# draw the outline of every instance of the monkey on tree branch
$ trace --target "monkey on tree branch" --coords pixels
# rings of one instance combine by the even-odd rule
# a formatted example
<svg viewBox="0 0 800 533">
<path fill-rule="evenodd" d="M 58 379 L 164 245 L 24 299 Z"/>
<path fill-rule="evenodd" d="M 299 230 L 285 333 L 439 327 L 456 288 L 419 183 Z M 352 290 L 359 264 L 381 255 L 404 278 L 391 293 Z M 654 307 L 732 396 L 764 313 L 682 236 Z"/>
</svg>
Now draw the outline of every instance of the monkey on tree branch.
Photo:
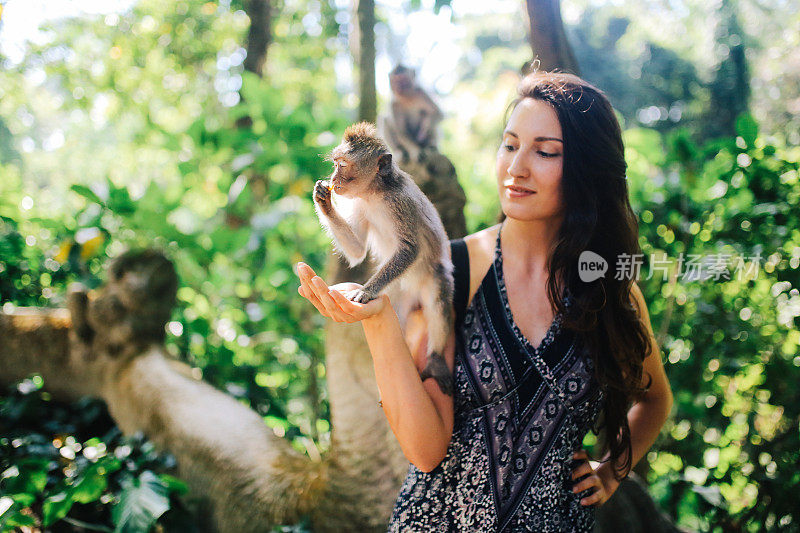
<svg viewBox="0 0 800 533">
<path fill-rule="evenodd" d="M 390 113 L 382 116 L 378 124 L 381 136 L 385 139 L 394 152 L 401 154 L 401 163 L 413 162 L 418 163 L 424 160 L 428 152 L 437 152 L 437 127 L 444 115 L 433 100 L 417 83 L 415 71 L 400 64 L 389 75 L 392 94 Z"/>
</svg>

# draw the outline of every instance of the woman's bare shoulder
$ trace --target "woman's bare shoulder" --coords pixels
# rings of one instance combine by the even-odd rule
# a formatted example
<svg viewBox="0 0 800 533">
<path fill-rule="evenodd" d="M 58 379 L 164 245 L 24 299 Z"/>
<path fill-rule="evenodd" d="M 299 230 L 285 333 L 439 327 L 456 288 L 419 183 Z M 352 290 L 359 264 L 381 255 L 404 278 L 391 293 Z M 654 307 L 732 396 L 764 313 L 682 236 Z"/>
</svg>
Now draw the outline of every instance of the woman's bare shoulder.
<svg viewBox="0 0 800 533">
<path fill-rule="evenodd" d="M 477 290 L 491 265 L 493 259 L 497 233 L 500 225 L 496 225 L 469 235 L 464 238 L 468 252 L 470 268 L 470 286 L 469 299 L 470 301 Z"/>
</svg>

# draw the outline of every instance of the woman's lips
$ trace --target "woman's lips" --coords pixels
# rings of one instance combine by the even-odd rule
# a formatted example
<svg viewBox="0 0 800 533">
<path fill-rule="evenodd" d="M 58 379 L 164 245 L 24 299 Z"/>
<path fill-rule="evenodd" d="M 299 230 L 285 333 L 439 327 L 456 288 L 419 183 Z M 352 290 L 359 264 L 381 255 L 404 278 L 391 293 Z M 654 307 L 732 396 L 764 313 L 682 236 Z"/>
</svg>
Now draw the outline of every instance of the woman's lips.
<svg viewBox="0 0 800 533">
<path fill-rule="evenodd" d="M 513 197 L 514 198 L 530 196 L 536 192 L 525 188 L 514 186 L 506 186 L 506 190 L 509 197 Z"/>
</svg>

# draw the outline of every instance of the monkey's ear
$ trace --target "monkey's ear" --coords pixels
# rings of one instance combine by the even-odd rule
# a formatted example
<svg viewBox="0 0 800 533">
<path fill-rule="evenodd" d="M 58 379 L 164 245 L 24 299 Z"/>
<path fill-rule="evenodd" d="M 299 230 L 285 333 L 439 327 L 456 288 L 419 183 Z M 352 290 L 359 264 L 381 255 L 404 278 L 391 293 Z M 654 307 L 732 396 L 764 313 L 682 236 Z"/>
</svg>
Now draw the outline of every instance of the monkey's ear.
<svg viewBox="0 0 800 533">
<path fill-rule="evenodd" d="M 384 153 L 379 156 L 378 163 L 378 171 L 379 175 L 384 176 L 389 176 L 392 171 L 392 153 Z"/>
</svg>

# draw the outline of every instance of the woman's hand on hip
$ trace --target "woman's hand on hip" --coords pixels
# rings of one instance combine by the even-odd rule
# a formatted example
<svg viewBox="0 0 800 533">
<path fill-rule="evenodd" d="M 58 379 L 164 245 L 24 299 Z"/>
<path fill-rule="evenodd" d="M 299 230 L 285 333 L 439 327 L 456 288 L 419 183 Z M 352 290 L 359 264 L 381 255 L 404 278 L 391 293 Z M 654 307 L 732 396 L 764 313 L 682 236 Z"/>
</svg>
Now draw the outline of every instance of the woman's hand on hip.
<svg viewBox="0 0 800 533">
<path fill-rule="evenodd" d="M 615 479 L 610 467 L 610 462 L 600 464 L 589 460 L 589 456 L 585 450 L 580 450 L 573 455 L 573 458 L 579 461 L 572 474 L 572 480 L 575 480 L 583 476 L 587 476 L 573 486 L 573 492 L 578 493 L 591 488 L 595 488 L 594 492 L 581 499 L 580 504 L 586 506 L 594 505 L 599 506 L 605 503 L 617 489 L 620 483 Z"/>
<path fill-rule="evenodd" d="M 298 262 L 296 271 L 301 283 L 298 289 L 299 294 L 310 301 L 322 315 L 337 322 L 353 323 L 369 318 L 381 312 L 389 302 L 388 297 L 383 294 L 365 304 L 352 302 L 344 295 L 362 288 L 358 283 L 342 283 L 329 287 L 306 263 Z"/>
</svg>

